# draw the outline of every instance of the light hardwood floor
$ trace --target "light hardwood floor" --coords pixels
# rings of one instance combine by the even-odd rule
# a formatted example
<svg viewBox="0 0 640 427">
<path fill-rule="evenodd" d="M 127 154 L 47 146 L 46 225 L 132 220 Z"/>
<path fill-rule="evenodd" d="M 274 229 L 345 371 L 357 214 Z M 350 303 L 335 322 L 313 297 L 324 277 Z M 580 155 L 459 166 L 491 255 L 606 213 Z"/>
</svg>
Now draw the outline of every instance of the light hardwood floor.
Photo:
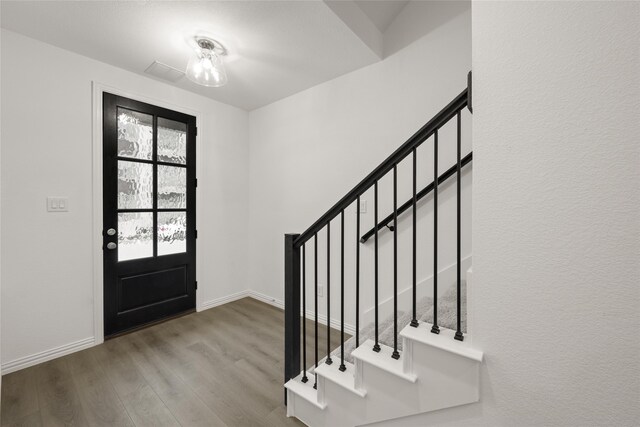
<svg viewBox="0 0 640 427">
<path fill-rule="evenodd" d="M 197 426 L 276 426 L 301 425 L 296 419 L 287 418 L 283 400 L 283 380 L 284 316 L 282 310 L 249 298 L 175 319 L 109 340 L 101 345 L 4 376 L 2 387 L 2 426 Z M 309 368 L 314 356 L 313 322 L 307 322 L 307 359 Z M 326 327 L 319 326 L 320 357 L 326 356 Z M 339 346 L 339 331 L 331 331 L 332 348 Z"/>
</svg>

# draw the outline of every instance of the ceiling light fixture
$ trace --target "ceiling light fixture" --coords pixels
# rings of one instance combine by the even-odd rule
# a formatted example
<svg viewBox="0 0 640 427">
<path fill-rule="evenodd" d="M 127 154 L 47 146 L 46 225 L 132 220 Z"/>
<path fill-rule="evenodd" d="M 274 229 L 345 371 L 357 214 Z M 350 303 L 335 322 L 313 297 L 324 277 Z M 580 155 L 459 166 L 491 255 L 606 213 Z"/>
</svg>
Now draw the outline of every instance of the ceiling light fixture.
<svg viewBox="0 0 640 427">
<path fill-rule="evenodd" d="M 218 42 L 212 39 L 201 37 L 195 37 L 196 44 L 195 51 L 188 63 L 186 71 L 186 77 L 197 84 L 209 87 L 221 87 L 227 83 L 227 76 L 222 59 L 227 53 L 226 49 Z"/>
</svg>

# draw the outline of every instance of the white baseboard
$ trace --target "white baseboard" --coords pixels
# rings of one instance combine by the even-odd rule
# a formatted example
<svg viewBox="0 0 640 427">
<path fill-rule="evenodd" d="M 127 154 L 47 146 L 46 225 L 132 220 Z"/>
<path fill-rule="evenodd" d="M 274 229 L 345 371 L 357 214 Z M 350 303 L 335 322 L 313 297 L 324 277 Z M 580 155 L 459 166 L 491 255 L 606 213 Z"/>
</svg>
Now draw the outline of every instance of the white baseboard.
<svg viewBox="0 0 640 427">
<path fill-rule="evenodd" d="M 215 307 L 244 298 L 250 296 L 249 293 L 251 291 L 242 291 L 236 293 L 219 298 L 212 300 L 206 301 L 199 305 L 196 310 L 198 312 Z"/>
<path fill-rule="evenodd" d="M 247 290 L 236 294 L 203 303 L 199 311 L 217 306 L 240 299 L 245 297 L 249 297 L 276 307 L 280 309 L 284 309 L 284 302 L 280 300 L 253 290 Z M 347 323 L 345 323 L 344 328 L 346 333 L 353 335 L 355 334 L 355 326 Z M 340 330 L 340 319 L 332 318 L 330 323 L 332 328 Z M 325 325 L 327 324 L 326 315 L 318 314 L 318 323 Z M 306 317 L 311 320 L 315 320 L 315 313 L 311 310 L 306 310 Z"/>
<path fill-rule="evenodd" d="M 344 331 L 350 335 L 354 336 L 355 332 L 355 326 L 347 323 L 344 323 Z M 339 319 L 332 318 L 330 322 L 332 328 L 340 330 L 341 324 Z M 327 325 L 326 316 L 318 313 L 318 323 L 323 325 Z M 311 310 L 307 310 L 306 315 L 307 319 L 311 320 L 315 320 L 315 313 Z"/>
<path fill-rule="evenodd" d="M 198 312 L 232 302 L 243 298 L 250 297 L 257 300 L 271 305 L 284 310 L 284 302 L 264 294 L 251 290 L 247 290 L 202 303 L 197 309 Z"/>
<path fill-rule="evenodd" d="M 30 355 L 19 358 L 1 365 L 1 369 L 2 375 L 17 371 L 32 366 L 63 356 L 94 346 L 96 344 L 94 336 Z M 272 305 L 280 309 L 284 309 L 284 302 L 280 300 L 252 290 L 246 290 L 202 303 L 197 309 L 198 312 L 215 307 L 247 297 L 250 297 L 262 302 Z M 351 335 L 355 335 L 355 326 L 345 323 L 345 332 Z M 340 329 L 340 320 L 332 318 L 330 322 L 332 328 L 336 329 Z M 318 323 L 327 325 L 326 316 L 318 314 Z M 315 320 L 315 313 L 307 309 L 306 317 L 311 320 Z"/>
<path fill-rule="evenodd" d="M 266 295 L 255 291 L 249 290 L 247 296 L 274 306 L 281 309 L 284 309 L 284 302 L 275 298 Z M 355 335 L 355 326 L 345 323 L 344 328 L 345 332 L 351 335 Z M 339 319 L 332 318 L 330 323 L 332 328 L 339 330 L 341 325 Z M 318 324 L 327 325 L 326 316 L 318 313 Z M 306 315 L 307 319 L 315 320 L 315 312 L 311 310 L 307 310 Z"/>
<path fill-rule="evenodd" d="M 247 296 L 266 303 L 281 309 L 284 309 L 284 301 L 269 296 L 252 290 L 247 291 Z"/>
<path fill-rule="evenodd" d="M 1 368 L 3 375 L 45 362 L 62 356 L 88 348 L 93 346 L 95 342 L 94 336 L 84 339 L 41 352 L 31 355 L 19 358 L 9 362 L 3 363 Z"/>
</svg>

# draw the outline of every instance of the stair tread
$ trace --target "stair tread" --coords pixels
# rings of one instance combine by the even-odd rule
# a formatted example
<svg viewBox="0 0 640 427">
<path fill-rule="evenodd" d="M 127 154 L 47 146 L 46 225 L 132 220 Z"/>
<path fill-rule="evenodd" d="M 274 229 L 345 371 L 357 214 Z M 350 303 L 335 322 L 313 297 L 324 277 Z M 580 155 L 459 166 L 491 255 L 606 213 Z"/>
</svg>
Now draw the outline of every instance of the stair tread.
<svg viewBox="0 0 640 427">
<path fill-rule="evenodd" d="M 295 378 L 290 380 L 285 384 L 285 388 L 293 392 L 298 396 L 306 400 L 323 411 L 326 407 L 326 404 L 322 404 L 318 402 L 317 394 L 317 390 L 312 387 L 315 382 L 315 376 L 307 372 L 308 382 L 304 383 L 301 381 L 302 373 Z"/>
<path fill-rule="evenodd" d="M 339 370 L 339 359 L 336 359 L 332 365 L 322 364 L 314 371 L 319 375 L 329 380 L 361 397 L 366 397 L 366 391 L 357 389 L 355 387 L 355 365 L 345 361 L 346 370 L 344 372 Z"/>
<path fill-rule="evenodd" d="M 417 381 L 417 376 L 413 374 L 404 372 L 402 358 L 402 353 L 399 360 L 391 358 L 394 349 L 383 344 L 379 344 L 381 349 L 380 352 L 374 352 L 372 349 L 374 345 L 374 340 L 367 340 L 357 348 L 352 354 L 354 358 L 370 364 L 397 376 L 413 383 Z"/>
<path fill-rule="evenodd" d="M 455 331 L 449 329 L 441 328 L 440 334 L 431 333 L 432 323 L 421 322 L 418 327 L 405 326 L 399 334 L 403 337 L 427 345 L 439 348 L 445 351 L 474 360 L 480 362 L 483 360 L 483 352 L 473 348 L 468 341 L 458 341 L 454 339 Z"/>
</svg>

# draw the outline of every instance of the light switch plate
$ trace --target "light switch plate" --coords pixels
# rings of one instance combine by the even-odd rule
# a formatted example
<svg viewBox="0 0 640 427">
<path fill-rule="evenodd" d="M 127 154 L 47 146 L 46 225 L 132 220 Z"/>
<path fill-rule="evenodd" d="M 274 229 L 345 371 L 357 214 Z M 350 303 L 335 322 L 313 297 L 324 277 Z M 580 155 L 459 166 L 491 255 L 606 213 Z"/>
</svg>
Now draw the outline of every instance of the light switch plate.
<svg viewBox="0 0 640 427">
<path fill-rule="evenodd" d="M 47 197 L 47 212 L 68 212 L 69 203 L 68 198 L 64 197 Z"/>
</svg>

